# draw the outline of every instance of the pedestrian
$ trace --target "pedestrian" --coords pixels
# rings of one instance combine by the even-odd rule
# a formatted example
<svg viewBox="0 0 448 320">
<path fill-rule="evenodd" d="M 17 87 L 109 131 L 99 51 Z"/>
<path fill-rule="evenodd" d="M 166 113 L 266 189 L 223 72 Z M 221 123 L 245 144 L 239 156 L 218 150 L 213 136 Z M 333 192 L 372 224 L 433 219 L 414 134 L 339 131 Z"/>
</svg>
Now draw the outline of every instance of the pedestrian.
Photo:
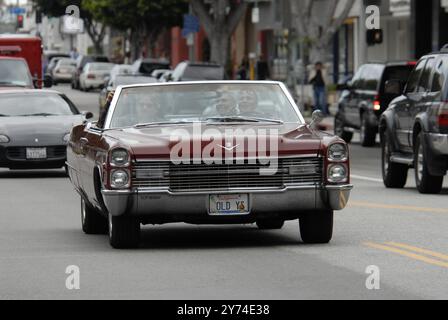
<svg viewBox="0 0 448 320">
<path fill-rule="evenodd" d="M 256 66 L 257 76 L 257 80 L 266 80 L 270 78 L 270 74 L 268 62 L 264 60 L 264 58 L 261 54 Z"/>
<path fill-rule="evenodd" d="M 314 110 L 321 110 L 325 115 L 329 115 L 329 112 L 327 102 L 326 91 L 327 77 L 326 70 L 321 62 L 317 62 L 314 67 L 314 68 L 310 74 L 309 83 L 313 86 L 314 98 Z"/>
<path fill-rule="evenodd" d="M 76 60 L 77 59 L 79 55 L 76 47 L 75 47 L 71 50 L 70 54 L 70 58 L 74 60 Z"/>
<path fill-rule="evenodd" d="M 243 58 L 238 70 L 237 74 L 238 80 L 246 80 L 248 79 L 247 75 L 249 67 L 249 64 L 246 58 Z"/>
</svg>

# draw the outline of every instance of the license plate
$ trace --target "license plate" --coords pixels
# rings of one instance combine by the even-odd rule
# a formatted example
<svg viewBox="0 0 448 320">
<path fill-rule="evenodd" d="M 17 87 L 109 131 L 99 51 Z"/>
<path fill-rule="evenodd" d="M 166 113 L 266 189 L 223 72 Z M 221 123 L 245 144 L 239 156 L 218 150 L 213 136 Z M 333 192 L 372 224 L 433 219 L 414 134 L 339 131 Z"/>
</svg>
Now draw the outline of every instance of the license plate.
<svg viewBox="0 0 448 320">
<path fill-rule="evenodd" d="M 46 159 L 47 157 L 47 152 L 46 148 L 28 148 L 27 147 L 26 152 L 27 159 L 32 159 L 30 160 L 39 159 Z"/>
<path fill-rule="evenodd" d="M 250 213 L 249 194 L 237 194 L 233 195 L 209 195 L 209 214 L 218 216 L 235 215 L 246 215 Z"/>
</svg>

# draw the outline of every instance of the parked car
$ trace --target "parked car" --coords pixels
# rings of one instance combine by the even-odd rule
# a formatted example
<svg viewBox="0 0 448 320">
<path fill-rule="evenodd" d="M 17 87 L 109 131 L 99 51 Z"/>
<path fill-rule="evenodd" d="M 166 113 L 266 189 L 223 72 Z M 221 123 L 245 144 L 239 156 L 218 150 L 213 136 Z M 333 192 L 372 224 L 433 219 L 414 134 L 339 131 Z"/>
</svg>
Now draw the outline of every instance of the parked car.
<svg viewBox="0 0 448 320">
<path fill-rule="evenodd" d="M 72 85 L 72 89 L 79 89 L 80 87 L 80 76 L 82 71 L 87 63 L 94 62 L 101 62 L 108 63 L 109 61 L 108 57 L 102 56 L 80 55 L 79 55 L 76 61 L 76 69 L 73 76 Z"/>
<path fill-rule="evenodd" d="M 210 63 L 201 63 L 197 62 L 193 63 L 188 61 L 185 61 L 178 64 L 171 75 L 169 80 L 174 82 L 187 81 L 217 80 L 225 80 L 225 73 L 224 69 L 221 65 Z"/>
<path fill-rule="evenodd" d="M 173 72 L 172 70 L 168 70 L 164 72 L 160 77 L 158 81 L 159 82 L 169 82 L 171 78 Z"/>
<path fill-rule="evenodd" d="M 166 60 L 160 59 L 137 59 L 132 66 L 133 72 L 135 74 L 139 74 L 147 76 L 151 76 L 151 75 L 154 70 L 161 69 L 170 69 L 170 62 Z"/>
<path fill-rule="evenodd" d="M 0 167 L 15 169 L 41 169 L 64 168 L 66 160 L 66 148 L 72 126 L 81 123 L 86 119 L 92 117 L 91 113 L 80 113 L 73 103 L 64 95 L 55 91 L 27 89 L 5 89 L 0 92 Z"/>
<path fill-rule="evenodd" d="M 162 76 L 168 71 L 172 71 L 169 69 L 158 69 L 154 70 L 151 74 L 151 77 L 156 79 L 158 82 Z"/>
<path fill-rule="evenodd" d="M 56 85 L 59 83 L 71 83 L 74 73 L 76 70 L 76 61 L 72 59 L 66 58 L 60 58 L 55 66 L 52 71 L 51 75 L 53 80 L 53 84 Z"/>
<path fill-rule="evenodd" d="M 132 74 L 133 72 L 132 66 L 131 65 L 123 64 L 117 64 L 112 68 L 110 76 L 111 78 L 118 75 L 123 75 Z"/>
<path fill-rule="evenodd" d="M 85 91 L 101 88 L 104 84 L 106 78 L 110 77 L 110 73 L 114 65 L 115 64 L 109 63 L 94 62 L 92 63 L 87 63 L 83 69 L 80 76 L 80 90 Z"/>
<path fill-rule="evenodd" d="M 57 51 L 44 51 L 43 58 L 43 62 L 44 74 L 46 74 L 49 72 L 48 68 L 52 59 L 56 57 L 59 58 L 70 58 L 70 54 L 68 53 L 61 52 Z"/>
<path fill-rule="evenodd" d="M 351 141 L 355 131 L 359 130 L 361 138 L 361 145 L 367 147 L 375 145 L 378 131 L 378 121 L 382 113 L 387 109 L 389 104 L 396 96 L 389 93 L 385 92 L 385 85 L 387 81 L 392 80 L 406 81 L 415 65 L 415 62 L 395 62 L 397 63 L 379 64 L 367 64 L 360 67 L 351 81 L 344 85 L 339 85 L 338 89 L 343 90 L 339 102 L 339 107 L 334 126 L 335 134 L 341 137 L 347 142 Z"/>
<path fill-rule="evenodd" d="M 387 111 L 381 116 L 379 128 L 381 136 L 382 152 L 382 168 L 384 184 L 390 188 L 401 188 L 405 186 L 409 168 L 415 168 L 415 179 L 418 191 L 422 193 L 436 194 L 442 192 L 443 180 L 448 168 L 448 48 L 448 44 L 438 53 L 425 56 L 421 58 L 412 72 L 404 89 L 403 82 L 396 80 L 389 81 L 386 85 L 386 92 L 400 96 L 392 101 Z"/>
<path fill-rule="evenodd" d="M 155 78 L 142 76 L 131 74 L 120 74 L 113 76 L 108 80 L 106 85 L 103 88 L 100 93 L 99 100 L 100 114 L 101 114 L 105 105 L 107 100 L 107 96 L 108 96 L 110 92 L 115 91 L 118 86 L 123 86 L 135 84 L 146 84 L 153 83 L 157 82 Z"/>
<path fill-rule="evenodd" d="M 33 79 L 26 62 L 23 58 L 0 57 L 0 87 L 13 87 L 34 88 L 34 83 Z"/>
<path fill-rule="evenodd" d="M 108 233 L 111 245 L 115 248 L 127 248 L 139 245 L 140 224 L 160 224 L 176 222 L 199 224 L 241 224 L 256 223 L 260 229 L 280 229 L 286 220 L 299 219 L 301 236 L 305 243 L 328 243 L 332 238 L 334 210 L 342 210 L 346 205 L 350 195 L 349 158 L 348 147 L 341 138 L 318 131 L 314 125 L 307 125 L 284 84 L 276 82 L 252 82 L 223 81 L 136 85 L 118 87 L 108 110 L 97 123 L 84 123 L 73 128 L 68 149 L 68 164 L 71 181 L 81 197 L 82 229 L 87 234 Z M 269 150 L 272 167 L 268 165 L 265 147 L 242 153 L 245 144 L 236 143 L 248 139 L 260 142 L 267 137 L 267 129 L 272 135 Z M 207 132 L 197 128 L 202 124 L 204 130 L 211 129 L 214 135 L 212 140 Z M 317 122 L 320 114 L 315 114 L 313 119 Z M 229 131 L 238 126 L 230 137 Z"/>
</svg>

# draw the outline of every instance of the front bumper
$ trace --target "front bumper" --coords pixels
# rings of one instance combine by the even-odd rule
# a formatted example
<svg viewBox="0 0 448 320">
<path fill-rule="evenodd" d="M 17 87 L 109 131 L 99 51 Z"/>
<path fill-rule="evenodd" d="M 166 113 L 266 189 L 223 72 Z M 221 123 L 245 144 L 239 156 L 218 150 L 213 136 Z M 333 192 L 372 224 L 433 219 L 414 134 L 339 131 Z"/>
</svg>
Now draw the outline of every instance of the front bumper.
<svg viewBox="0 0 448 320">
<path fill-rule="evenodd" d="M 438 155 L 448 155 L 448 134 L 442 134 L 428 133 L 427 135 L 426 133 L 427 140 L 430 146 L 431 150 L 432 150 Z"/>
<path fill-rule="evenodd" d="M 257 216 L 268 215 L 274 213 L 279 216 L 286 216 L 290 217 L 304 212 L 316 210 L 342 210 L 347 204 L 353 185 L 343 185 L 341 186 L 317 186 L 295 187 L 282 190 L 262 190 L 258 191 L 238 190 L 220 193 L 225 194 L 239 194 L 244 193 L 249 194 L 251 206 L 251 216 Z M 102 193 L 105 204 L 110 214 L 114 216 L 130 215 L 144 217 L 167 215 L 182 215 L 202 217 L 207 217 L 209 210 L 209 193 L 173 193 L 167 190 L 138 189 L 133 191 L 103 190 Z M 210 192 L 215 194 L 220 192 Z"/>
<path fill-rule="evenodd" d="M 48 151 L 48 157 L 45 159 L 32 160 L 26 159 L 25 151 L 26 147 L 12 147 L 0 146 L 0 167 L 12 169 L 22 170 L 33 169 L 56 169 L 64 167 L 67 157 L 66 150 L 66 146 L 54 146 L 46 147 Z M 13 149 L 13 151 L 9 151 L 8 149 Z"/>
</svg>

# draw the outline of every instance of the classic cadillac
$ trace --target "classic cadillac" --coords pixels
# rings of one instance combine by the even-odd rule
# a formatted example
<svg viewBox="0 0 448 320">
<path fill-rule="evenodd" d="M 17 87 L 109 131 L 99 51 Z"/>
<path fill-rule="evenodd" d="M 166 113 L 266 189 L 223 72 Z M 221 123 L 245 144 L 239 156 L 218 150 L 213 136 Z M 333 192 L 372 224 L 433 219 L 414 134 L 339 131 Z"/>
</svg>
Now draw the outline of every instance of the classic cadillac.
<svg viewBox="0 0 448 320">
<path fill-rule="evenodd" d="M 333 210 L 341 210 L 346 206 L 352 187 L 350 183 L 349 150 L 344 141 L 337 137 L 318 131 L 315 127 L 320 118 L 318 112 L 313 115 L 313 123 L 307 124 L 285 86 L 277 82 L 218 81 L 136 85 L 118 87 L 107 110 L 97 123 L 85 123 L 72 129 L 68 150 L 68 164 L 70 178 L 81 199 L 82 229 L 87 234 L 109 234 L 110 243 L 113 248 L 130 248 L 139 246 L 140 225 L 184 222 L 194 224 L 256 224 L 261 229 L 281 229 L 286 221 L 299 219 L 301 239 L 306 243 L 329 243 L 333 232 Z"/>
</svg>

